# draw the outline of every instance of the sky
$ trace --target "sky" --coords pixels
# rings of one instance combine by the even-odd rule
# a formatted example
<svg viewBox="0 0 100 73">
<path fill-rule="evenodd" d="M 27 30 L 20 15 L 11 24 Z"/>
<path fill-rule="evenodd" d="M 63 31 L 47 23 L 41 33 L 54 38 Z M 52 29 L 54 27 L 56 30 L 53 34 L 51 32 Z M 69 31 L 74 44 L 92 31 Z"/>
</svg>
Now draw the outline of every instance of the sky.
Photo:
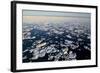
<svg viewBox="0 0 100 73">
<path fill-rule="evenodd" d="M 83 13 L 69 12 L 64 12 L 50 11 L 41 11 L 27 10 L 23 10 L 23 15 L 22 13 L 23 17 L 23 23 L 32 23 L 30 24 L 35 23 L 46 23 L 50 22 L 54 23 L 69 22 L 73 22 L 78 23 L 76 22 L 81 23 L 88 23 L 89 25 L 90 21 L 90 18 L 91 14 L 89 13 Z"/>
</svg>

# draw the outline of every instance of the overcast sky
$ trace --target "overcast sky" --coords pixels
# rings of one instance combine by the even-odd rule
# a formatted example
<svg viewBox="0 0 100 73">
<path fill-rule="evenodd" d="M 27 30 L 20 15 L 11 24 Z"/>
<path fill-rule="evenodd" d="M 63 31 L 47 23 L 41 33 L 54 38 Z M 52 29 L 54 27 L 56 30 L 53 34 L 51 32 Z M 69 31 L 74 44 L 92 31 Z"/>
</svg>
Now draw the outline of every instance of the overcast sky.
<svg viewBox="0 0 100 73">
<path fill-rule="evenodd" d="M 78 13 L 74 12 L 64 12 L 50 11 L 38 11 L 34 10 L 36 11 L 32 10 L 23 10 L 23 16 L 65 16 L 69 17 L 67 16 L 72 17 L 90 17 L 90 13 L 82 13 L 76 12 Z"/>
<path fill-rule="evenodd" d="M 67 22 L 76 23 L 83 23 L 90 24 L 90 18 L 91 14 L 89 13 L 83 13 L 69 12 L 61 12 L 47 11 L 37 11 L 27 10 L 23 10 L 23 23 L 32 23 L 30 24 L 37 23 L 50 23 L 48 22 L 57 23 Z"/>
</svg>

